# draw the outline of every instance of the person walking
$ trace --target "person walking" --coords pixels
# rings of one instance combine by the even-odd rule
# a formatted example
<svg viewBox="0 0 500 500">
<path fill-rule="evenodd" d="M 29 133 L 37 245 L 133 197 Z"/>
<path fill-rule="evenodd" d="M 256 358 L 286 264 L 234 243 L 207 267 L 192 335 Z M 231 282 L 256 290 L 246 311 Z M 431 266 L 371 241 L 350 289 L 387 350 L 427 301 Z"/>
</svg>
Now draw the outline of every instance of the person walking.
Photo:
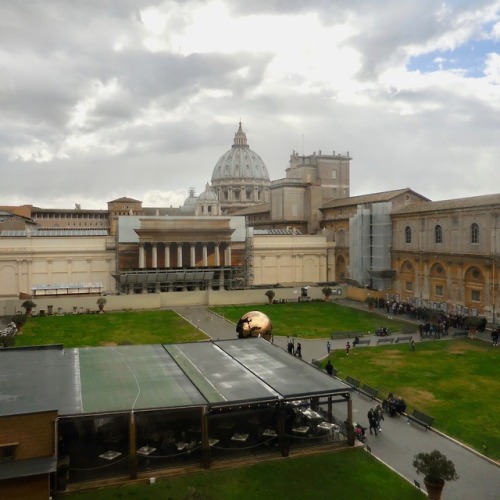
<svg viewBox="0 0 500 500">
<path fill-rule="evenodd" d="M 377 437 L 378 433 L 377 418 L 373 408 L 371 408 L 368 412 L 367 417 L 369 422 L 369 426 L 370 434 L 373 434 L 372 429 Z"/>
<path fill-rule="evenodd" d="M 328 360 L 327 365 L 326 363 L 325 369 L 328 374 L 328 375 L 333 376 L 333 366 L 330 360 Z"/>
<path fill-rule="evenodd" d="M 346 354 L 348 357 L 349 353 L 351 346 L 349 340 L 346 345 Z"/>
<path fill-rule="evenodd" d="M 301 347 L 301 343 L 297 343 L 297 345 L 295 349 L 295 355 L 300 358 L 302 358 Z"/>
<path fill-rule="evenodd" d="M 330 341 L 327 341 L 326 348 L 327 346 L 327 352 L 329 356 L 331 350 L 331 346 Z"/>
<path fill-rule="evenodd" d="M 498 327 L 493 329 L 492 330 L 491 335 L 492 341 L 492 345 L 494 346 L 498 346 L 498 338 L 500 333 L 500 329 Z"/>
<path fill-rule="evenodd" d="M 381 425 L 381 421 L 384 420 L 383 411 L 383 409 L 381 405 L 379 404 L 378 403 L 375 409 L 375 413 L 377 424 L 378 432 L 382 432 Z"/>
</svg>

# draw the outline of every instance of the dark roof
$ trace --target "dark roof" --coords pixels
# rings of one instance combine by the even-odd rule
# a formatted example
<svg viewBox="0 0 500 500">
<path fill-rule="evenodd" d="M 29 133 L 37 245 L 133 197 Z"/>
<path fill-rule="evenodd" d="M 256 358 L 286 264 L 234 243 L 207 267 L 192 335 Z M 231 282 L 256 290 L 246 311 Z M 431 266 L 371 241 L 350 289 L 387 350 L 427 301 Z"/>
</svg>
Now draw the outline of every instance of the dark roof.
<svg viewBox="0 0 500 500">
<path fill-rule="evenodd" d="M 120 197 L 120 198 L 109 201 L 108 203 L 125 202 L 142 203 L 140 200 L 132 199 L 134 198 L 124 197 Z"/>
<path fill-rule="evenodd" d="M 455 211 L 462 209 L 477 208 L 492 205 L 500 205 L 500 193 L 494 194 L 446 200 L 429 202 L 420 204 L 414 204 L 406 206 L 394 212 L 397 215 L 402 214 L 430 212 L 438 211 L 451 210 Z"/>
<path fill-rule="evenodd" d="M 14 348 L 0 350 L 0 396 L 3 416 L 57 409 L 60 417 L 117 412 L 125 412 L 163 408 L 200 407 L 208 405 L 212 407 L 226 406 L 244 401 L 248 404 L 300 398 L 304 395 L 343 394 L 350 391 L 347 385 L 293 356 L 263 339 L 255 338 L 179 344 L 105 347 L 66 349 L 60 347 Z"/>
<path fill-rule="evenodd" d="M 415 192 L 409 188 L 405 188 L 401 189 L 355 196 L 333 200 L 326 203 L 320 209 L 332 208 L 364 204 L 386 202 L 390 201 L 406 193 L 411 193 L 419 197 L 425 201 L 429 201 L 427 198 Z"/>
<path fill-rule="evenodd" d="M 0 480 L 27 477 L 51 473 L 56 471 L 56 456 L 51 456 L 49 457 L 41 457 L 29 459 L 8 461 L 2 462 L 0 469 Z"/>
</svg>

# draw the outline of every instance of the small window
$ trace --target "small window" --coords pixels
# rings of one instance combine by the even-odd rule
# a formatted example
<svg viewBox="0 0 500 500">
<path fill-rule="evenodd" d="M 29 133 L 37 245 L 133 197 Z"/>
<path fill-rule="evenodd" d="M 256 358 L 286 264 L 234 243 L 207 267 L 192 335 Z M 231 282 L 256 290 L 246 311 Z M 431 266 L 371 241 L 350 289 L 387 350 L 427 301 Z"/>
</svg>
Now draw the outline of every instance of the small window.
<svg viewBox="0 0 500 500">
<path fill-rule="evenodd" d="M 436 225 L 435 228 L 435 243 L 438 244 L 442 243 L 442 228 L 440 225 Z"/>
<path fill-rule="evenodd" d="M 476 302 L 480 302 L 481 300 L 481 292 L 478 290 L 472 290 L 471 296 L 472 300 L 472 301 Z"/>
<path fill-rule="evenodd" d="M 479 242 L 479 226 L 475 223 L 474 222 L 471 226 L 470 231 L 470 238 L 471 244 L 478 244 Z"/>
<path fill-rule="evenodd" d="M 411 228 L 408 226 L 406 226 L 405 231 L 405 243 L 407 244 L 411 243 L 412 239 L 412 235 Z"/>
<path fill-rule="evenodd" d="M 412 282 L 408 281 L 407 281 L 405 285 L 406 292 L 407 291 L 412 291 L 413 286 Z"/>
<path fill-rule="evenodd" d="M 0 462 L 6 461 L 10 461 L 15 459 L 17 448 L 19 443 L 10 443 L 8 444 L 4 444 L 0 445 Z"/>
<path fill-rule="evenodd" d="M 332 172 L 332 179 L 337 179 L 337 170 L 333 169 Z"/>
<path fill-rule="evenodd" d="M 441 285 L 437 285 L 435 289 L 435 292 L 437 296 L 443 296 L 443 286 Z"/>
</svg>

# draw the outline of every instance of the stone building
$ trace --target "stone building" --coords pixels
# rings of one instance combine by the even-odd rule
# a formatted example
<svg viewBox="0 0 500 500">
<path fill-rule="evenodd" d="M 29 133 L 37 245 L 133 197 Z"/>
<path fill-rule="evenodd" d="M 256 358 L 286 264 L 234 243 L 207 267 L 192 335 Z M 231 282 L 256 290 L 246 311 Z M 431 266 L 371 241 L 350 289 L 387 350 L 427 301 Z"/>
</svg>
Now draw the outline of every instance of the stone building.
<svg viewBox="0 0 500 500">
<path fill-rule="evenodd" d="M 484 315 L 493 321 L 497 321 L 500 304 L 499 295 L 500 235 L 500 194 L 489 195 L 409 205 L 394 211 L 392 215 L 392 264 L 395 274 L 392 284 L 392 291 L 397 298 L 460 314 Z"/>
<path fill-rule="evenodd" d="M 319 209 L 322 215 L 320 223 L 330 244 L 328 251 L 328 280 L 341 282 L 347 280 L 358 286 L 374 286 L 373 280 L 375 274 L 390 270 L 390 252 L 391 242 L 390 215 L 393 211 L 410 204 L 425 202 L 430 200 L 408 188 L 330 200 Z M 383 281 L 377 288 L 391 288 L 386 278 L 379 276 Z M 376 256 L 379 256 L 379 262 L 376 262 Z"/>
</svg>

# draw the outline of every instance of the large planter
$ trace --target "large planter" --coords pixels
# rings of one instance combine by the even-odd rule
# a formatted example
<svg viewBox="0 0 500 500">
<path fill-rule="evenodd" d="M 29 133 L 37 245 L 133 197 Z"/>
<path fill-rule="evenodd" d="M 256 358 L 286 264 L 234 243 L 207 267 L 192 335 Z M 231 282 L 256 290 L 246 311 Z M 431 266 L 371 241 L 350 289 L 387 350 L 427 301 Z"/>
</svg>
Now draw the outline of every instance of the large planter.
<svg viewBox="0 0 500 500">
<path fill-rule="evenodd" d="M 435 480 L 431 480 L 427 478 L 424 478 L 424 483 L 428 493 L 428 497 L 429 499 L 438 500 L 440 499 L 445 482 L 446 481 L 442 480 L 439 482 L 435 482 Z"/>
</svg>

